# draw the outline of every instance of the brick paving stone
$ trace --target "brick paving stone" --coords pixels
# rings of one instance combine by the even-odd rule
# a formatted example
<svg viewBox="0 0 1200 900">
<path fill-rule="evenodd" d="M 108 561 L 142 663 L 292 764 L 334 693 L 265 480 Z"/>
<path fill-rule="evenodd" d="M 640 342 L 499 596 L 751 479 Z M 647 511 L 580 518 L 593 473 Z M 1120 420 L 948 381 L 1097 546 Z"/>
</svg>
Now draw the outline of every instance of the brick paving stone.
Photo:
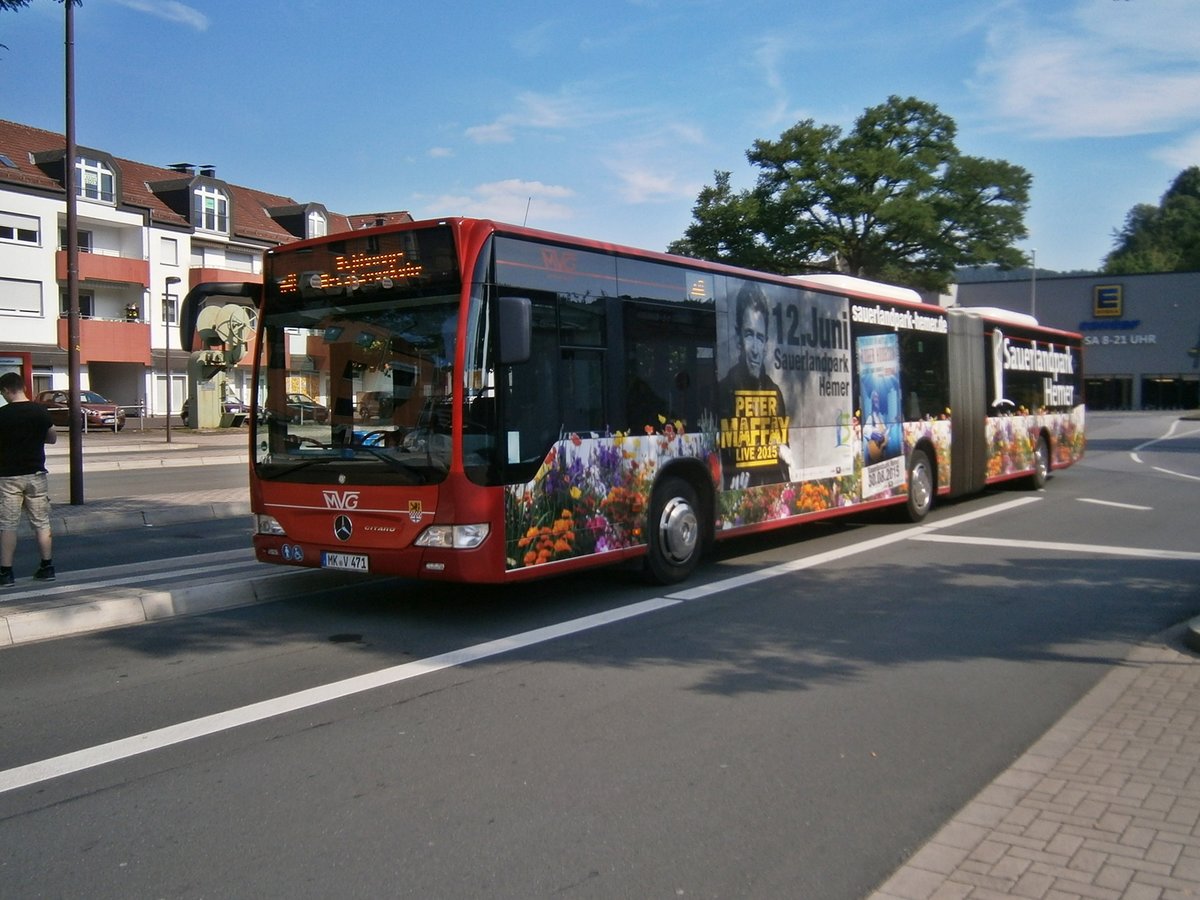
<svg viewBox="0 0 1200 900">
<path fill-rule="evenodd" d="M 1168 865 L 1174 866 L 1179 862 L 1182 852 L 1182 845 L 1159 839 L 1155 841 L 1147 850 L 1147 860 Z"/>
<path fill-rule="evenodd" d="M 1096 875 L 1094 882 L 1097 886 L 1111 889 L 1117 891 L 1123 891 L 1131 881 L 1134 874 L 1133 870 L 1106 863 Z"/>
<path fill-rule="evenodd" d="M 946 824 L 871 900 L 913 900 L 891 890 L 893 884 L 921 884 L 921 900 L 992 900 L 1019 897 L 1047 900 L 1200 900 L 1200 711 L 1200 657 L 1183 649 L 1179 628 L 1161 640 L 1140 645 L 1007 770 Z M 919 862 L 921 878 L 904 882 L 902 874 Z"/>
<path fill-rule="evenodd" d="M 1123 896 L 1123 900 L 1159 900 L 1162 896 L 1162 892 L 1161 888 L 1139 884 L 1131 884 L 1126 890 Z"/>
</svg>

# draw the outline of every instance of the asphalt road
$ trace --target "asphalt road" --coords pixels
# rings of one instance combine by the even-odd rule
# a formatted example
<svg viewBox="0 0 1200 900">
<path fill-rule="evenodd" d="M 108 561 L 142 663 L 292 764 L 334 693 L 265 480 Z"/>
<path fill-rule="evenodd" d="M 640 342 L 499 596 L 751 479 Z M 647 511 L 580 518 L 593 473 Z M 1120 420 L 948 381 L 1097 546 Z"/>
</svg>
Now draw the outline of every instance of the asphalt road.
<svg viewBox="0 0 1200 900">
<path fill-rule="evenodd" d="M 879 516 L 723 544 L 717 558 L 679 592 L 667 593 L 614 570 L 501 590 L 385 581 L 352 594 L 315 594 L 232 612 L 13 648 L 0 653 L 0 781 L 20 767 L 59 757 L 55 773 L 0 794 L 0 892 L 7 896 L 764 897 L 857 898 L 867 893 L 970 797 L 1021 753 L 1139 640 L 1200 612 L 1200 562 L 1170 552 L 1196 552 L 1195 511 L 1200 494 L 1200 422 L 1173 426 L 1191 435 L 1148 444 L 1173 425 L 1167 416 L 1092 417 L 1089 456 L 1037 494 L 1007 489 L 938 508 L 922 530 Z"/>
</svg>

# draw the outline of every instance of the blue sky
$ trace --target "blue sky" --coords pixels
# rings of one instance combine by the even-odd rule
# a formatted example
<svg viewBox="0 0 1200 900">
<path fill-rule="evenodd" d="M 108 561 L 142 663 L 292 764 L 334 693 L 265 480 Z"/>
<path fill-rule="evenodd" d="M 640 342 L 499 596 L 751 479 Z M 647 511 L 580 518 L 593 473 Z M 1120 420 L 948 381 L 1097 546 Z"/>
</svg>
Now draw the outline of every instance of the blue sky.
<svg viewBox="0 0 1200 900">
<path fill-rule="evenodd" d="M 1025 251 L 1036 248 L 1038 267 L 1064 271 L 1097 267 L 1134 203 L 1156 203 L 1181 169 L 1200 163 L 1200 13 L 1194 0 L 742 0 L 614 0 L 585 4 L 523 0 L 436 4 L 397 0 L 87 0 L 76 12 L 77 138 L 80 144 L 144 162 L 214 164 L 219 178 L 350 213 L 408 210 L 415 216 L 480 215 L 659 251 L 684 233 L 699 189 L 727 169 L 740 190 L 755 181 L 744 155 L 755 139 L 774 139 L 801 118 L 848 127 L 863 110 L 895 94 L 930 101 L 955 120 L 962 152 L 1019 164 L 1034 175 Z M 23 11 L 0 13 L 0 116 L 58 132 L 63 129 L 63 8 L 53 0 L 35 0 Z"/>
</svg>

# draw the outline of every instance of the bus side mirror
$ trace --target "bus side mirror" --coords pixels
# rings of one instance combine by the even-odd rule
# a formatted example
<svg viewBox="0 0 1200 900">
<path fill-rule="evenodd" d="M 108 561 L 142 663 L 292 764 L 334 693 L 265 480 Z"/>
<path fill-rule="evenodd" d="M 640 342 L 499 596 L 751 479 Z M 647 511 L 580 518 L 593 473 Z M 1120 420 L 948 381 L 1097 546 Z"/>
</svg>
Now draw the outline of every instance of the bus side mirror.
<svg viewBox="0 0 1200 900">
<path fill-rule="evenodd" d="M 503 296 L 498 298 L 498 354 L 500 364 L 509 365 L 527 362 L 531 355 L 532 319 L 532 309 L 531 300 L 526 297 Z"/>
</svg>

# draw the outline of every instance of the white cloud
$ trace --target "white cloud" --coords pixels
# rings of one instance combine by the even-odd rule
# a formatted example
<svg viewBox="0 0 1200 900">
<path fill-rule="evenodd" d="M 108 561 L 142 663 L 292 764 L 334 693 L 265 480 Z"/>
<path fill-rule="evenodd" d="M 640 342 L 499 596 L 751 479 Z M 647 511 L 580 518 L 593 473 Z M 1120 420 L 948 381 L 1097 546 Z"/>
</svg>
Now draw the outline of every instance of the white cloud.
<svg viewBox="0 0 1200 900">
<path fill-rule="evenodd" d="M 206 31 L 210 23 L 208 17 L 201 12 L 187 5 L 176 0 L 116 0 L 119 4 L 131 9 L 161 18 L 173 22 L 186 25 L 198 31 Z"/>
<path fill-rule="evenodd" d="M 474 142 L 480 144 L 505 143 L 512 142 L 514 138 L 513 133 L 514 125 L 513 121 L 499 120 L 491 124 L 470 127 L 465 130 L 465 135 Z"/>
<path fill-rule="evenodd" d="M 559 22 L 555 20 L 546 20 L 529 27 L 513 36 L 510 41 L 511 46 L 518 54 L 530 58 L 540 56 L 545 52 L 554 48 L 556 40 L 555 34 L 559 27 Z"/>
<path fill-rule="evenodd" d="M 432 158 L 449 158 L 454 156 L 454 152 L 451 148 L 436 146 L 438 147 L 431 147 L 427 152 L 428 156 Z"/>
<path fill-rule="evenodd" d="M 669 123 L 651 132 L 629 140 L 614 148 L 602 163 L 617 180 L 619 197 L 625 202 L 635 204 L 680 200 L 694 200 L 703 185 L 699 182 L 689 180 L 680 174 L 695 168 L 687 158 L 692 148 L 706 146 L 704 133 L 700 127 L 687 123 Z"/>
<path fill-rule="evenodd" d="M 1195 15 L 1194 0 L 1156 0 L 1152 3 L 1079 0 L 1071 16 L 1053 17 L 1039 5 L 1039 22 L 1009 14 L 989 32 L 987 56 L 979 69 L 978 90 L 995 103 L 998 113 L 1043 137 L 1107 137 L 1162 132 L 1200 121 L 1200 17 Z"/>
<path fill-rule="evenodd" d="M 1174 168 L 1181 170 L 1193 166 L 1200 166 L 1200 131 L 1196 131 L 1169 145 L 1163 147 L 1154 153 L 1154 157 Z"/>
<path fill-rule="evenodd" d="M 505 180 L 481 184 L 464 194 L 448 194 L 427 198 L 426 206 L 440 215 L 455 214 L 494 219 L 510 223 L 523 224 L 528 217 L 528 224 L 535 227 L 546 227 L 558 222 L 567 221 L 574 217 L 574 210 L 567 202 L 575 193 L 567 187 L 517 179 Z"/>
<path fill-rule="evenodd" d="M 467 128 L 465 133 L 468 138 L 479 144 L 510 142 L 515 140 L 517 132 L 528 130 L 547 131 L 572 130 L 611 120 L 619 116 L 628 114 L 628 110 L 616 111 L 605 109 L 602 104 L 591 99 L 585 90 L 569 87 L 561 89 L 556 95 L 527 91 L 517 95 L 515 109 L 498 117 L 492 122 Z"/>
</svg>

